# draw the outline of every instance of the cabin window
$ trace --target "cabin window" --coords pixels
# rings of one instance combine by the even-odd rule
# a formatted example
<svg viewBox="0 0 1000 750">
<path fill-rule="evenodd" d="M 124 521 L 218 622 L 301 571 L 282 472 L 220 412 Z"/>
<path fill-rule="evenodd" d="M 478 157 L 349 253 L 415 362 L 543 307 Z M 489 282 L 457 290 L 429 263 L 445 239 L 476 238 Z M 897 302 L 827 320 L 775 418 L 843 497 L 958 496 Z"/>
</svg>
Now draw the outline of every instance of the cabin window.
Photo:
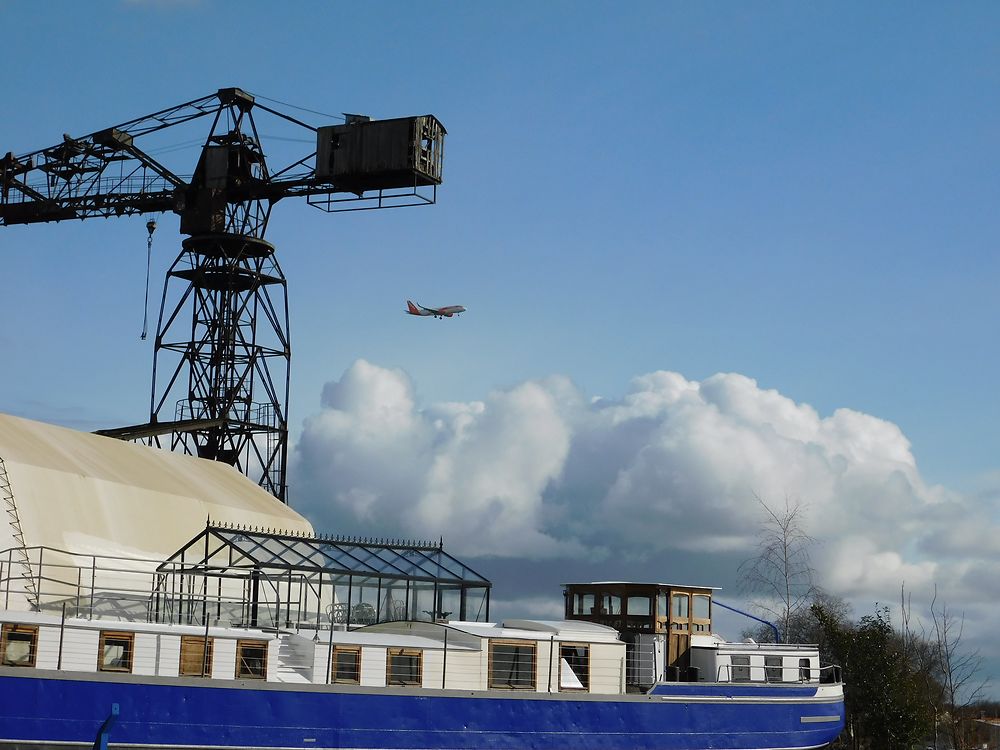
<svg viewBox="0 0 1000 750">
<path fill-rule="evenodd" d="M 331 683 L 347 683 L 358 684 L 360 680 L 360 648 L 336 646 L 333 650 L 331 661 Z"/>
<path fill-rule="evenodd" d="M 801 658 L 799 661 L 799 681 L 809 682 L 811 678 L 810 659 L 806 658 Z"/>
<path fill-rule="evenodd" d="M 4 666 L 12 666 L 35 667 L 38 633 L 38 626 L 33 626 L 13 624 L 4 624 L 0 636 L 0 663 Z"/>
<path fill-rule="evenodd" d="M 621 597 L 617 595 L 606 594 L 602 596 L 602 613 L 608 615 L 621 615 Z"/>
<path fill-rule="evenodd" d="M 737 656 L 735 655 L 731 657 L 731 681 L 736 682 L 750 682 L 750 656 Z"/>
<path fill-rule="evenodd" d="M 421 685 L 422 679 L 422 650 L 396 648 L 387 650 L 387 685 Z"/>
<path fill-rule="evenodd" d="M 205 637 L 195 636 L 182 636 L 181 640 L 179 674 L 183 676 L 199 676 L 211 677 L 212 669 L 213 639 L 207 639 L 207 647 Z"/>
<path fill-rule="evenodd" d="M 133 664 L 134 642 L 134 633 L 101 631 L 99 643 L 98 671 L 131 672 Z"/>
<path fill-rule="evenodd" d="M 586 644 L 577 644 L 561 643 L 559 647 L 560 659 L 559 690 L 589 690 L 590 656 L 590 647 Z"/>
<path fill-rule="evenodd" d="M 657 596 L 657 602 L 658 616 L 665 618 L 669 616 L 669 610 L 668 597 L 665 592 L 660 592 Z"/>
<path fill-rule="evenodd" d="M 647 596 L 630 596 L 627 600 L 627 614 L 637 616 L 651 616 L 651 599 Z"/>
<path fill-rule="evenodd" d="M 491 641 L 489 659 L 489 687 L 501 689 L 535 689 L 535 669 L 536 647 L 535 643 Z"/>
<path fill-rule="evenodd" d="M 577 594 L 575 598 L 576 604 L 574 614 L 581 615 L 589 615 L 594 614 L 595 602 L 595 595 L 591 593 L 589 594 Z"/>
<path fill-rule="evenodd" d="M 765 678 L 767 682 L 781 682 L 783 678 L 783 657 L 779 656 L 764 656 L 765 672 Z"/>
<path fill-rule="evenodd" d="M 237 645 L 237 664 L 236 675 L 237 679 L 266 679 L 268 645 L 266 641 L 248 640 L 238 640 Z"/>
</svg>

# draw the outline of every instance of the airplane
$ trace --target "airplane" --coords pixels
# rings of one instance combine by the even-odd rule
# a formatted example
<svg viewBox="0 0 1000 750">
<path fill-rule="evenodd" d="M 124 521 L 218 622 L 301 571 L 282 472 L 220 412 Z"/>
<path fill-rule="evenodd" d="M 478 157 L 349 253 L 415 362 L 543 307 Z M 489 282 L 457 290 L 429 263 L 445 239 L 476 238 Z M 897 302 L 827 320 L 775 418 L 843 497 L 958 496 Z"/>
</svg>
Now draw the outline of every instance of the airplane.
<svg viewBox="0 0 1000 750">
<path fill-rule="evenodd" d="M 465 307 L 460 305 L 448 306 L 437 308 L 428 308 L 420 305 L 416 305 L 411 301 L 407 299 L 407 308 L 406 313 L 418 316 L 432 316 L 439 319 L 446 317 L 456 316 L 461 313 L 466 311 Z"/>
</svg>

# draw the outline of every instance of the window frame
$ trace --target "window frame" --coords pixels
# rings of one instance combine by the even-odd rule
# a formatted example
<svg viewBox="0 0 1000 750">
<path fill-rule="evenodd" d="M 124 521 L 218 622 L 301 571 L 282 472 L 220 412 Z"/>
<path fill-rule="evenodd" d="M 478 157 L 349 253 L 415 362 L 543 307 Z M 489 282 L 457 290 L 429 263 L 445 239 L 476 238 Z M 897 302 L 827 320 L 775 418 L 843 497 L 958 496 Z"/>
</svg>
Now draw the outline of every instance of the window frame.
<svg viewBox="0 0 1000 750">
<path fill-rule="evenodd" d="M 37 650 L 39 634 L 39 627 L 35 625 L 29 625 L 17 623 L 3 623 L 0 633 L 0 666 L 23 667 L 35 668 L 37 661 Z M 7 648 L 10 641 L 9 634 L 20 635 L 29 635 L 29 648 L 30 660 L 25 663 L 7 661 L 6 656 Z M 23 639 L 15 639 L 16 642 Z"/>
<path fill-rule="evenodd" d="M 578 642 L 558 642 L 559 654 L 558 687 L 560 692 L 590 692 L 591 682 L 592 651 L 591 644 Z M 586 650 L 586 672 L 584 680 L 580 680 L 583 684 L 583 688 L 569 687 L 563 687 L 562 683 L 563 667 L 563 657 L 562 650 L 564 647 L 577 648 L 582 648 Z M 577 679 L 580 679 L 580 675 L 574 670 L 572 670 Z"/>
<path fill-rule="evenodd" d="M 750 655 L 736 654 L 738 655 L 730 655 L 730 682 L 751 682 L 751 672 L 752 664 Z M 741 660 L 741 663 L 736 662 L 737 659 Z M 746 660 L 744 664 L 742 660 Z"/>
<path fill-rule="evenodd" d="M 268 640 L 254 639 L 237 639 L 236 655 L 235 676 L 236 679 L 257 679 L 266 680 L 268 668 L 269 644 Z M 264 652 L 262 662 L 262 674 L 241 673 L 241 665 L 244 663 L 243 658 L 243 650 L 248 647 L 252 648 L 263 647 Z"/>
<path fill-rule="evenodd" d="M 812 661 L 809 657 L 799 658 L 798 672 L 799 676 L 799 681 L 806 682 L 811 682 Z"/>
<path fill-rule="evenodd" d="M 334 645 L 331 654 L 331 661 L 329 679 L 331 684 L 360 684 L 361 656 L 361 647 L 348 645 Z M 338 677 L 338 655 L 353 653 L 355 666 L 354 671 L 354 678 Z"/>
<path fill-rule="evenodd" d="M 185 635 L 181 637 L 178 674 L 182 677 L 198 677 L 211 678 L 213 669 L 214 645 L 214 637 Z M 195 647 L 200 651 L 201 665 L 197 671 L 185 671 L 185 646 Z"/>
<path fill-rule="evenodd" d="M 391 648 L 387 648 L 386 657 L 386 685 L 400 687 L 421 687 L 423 680 L 423 649 L 419 649 L 400 647 L 395 647 Z M 415 680 L 411 680 L 393 679 L 392 660 L 394 656 L 399 657 L 416 657 L 417 670 L 417 675 Z"/>
<path fill-rule="evenodd" d="M 515 639 L 490 639 L 488 646 L 488 671 L 487 688 L 493 690 L 510 690 L 533 691 L 537 690 L 538 682 L 537 672 L 538 666 L 538 643 L 534 641 Z M 511 646 L 529 649 L 531 653 L 530 668 L 531 681 L 530 685 L 517 685 L 509 683 L 498 683 L 495 679 L 495 646 Z"/>
<path fill-rule="evenodd" d="M 764 655 L 764 666 L 765 682 L 773 683 L 774 682 L 783 682 L 784 662 L 784 657 L 779 655 Z M 778 664 L 773 664 L 774 660 L 778 660 Z"/>
<path fill-rule="evenodd" d="M 97 659 L 97 671 L 106 672 L 129 673 L 133 672 L 135 657 L 135 633 L 126 631 L 101 630 L 99 640 Z M 125 652 L 127 656 L 127 666 L 109 666 L 104 663 L 105 649 L 108 640 L 120 640 L 129 642 Z"/>
</svg>

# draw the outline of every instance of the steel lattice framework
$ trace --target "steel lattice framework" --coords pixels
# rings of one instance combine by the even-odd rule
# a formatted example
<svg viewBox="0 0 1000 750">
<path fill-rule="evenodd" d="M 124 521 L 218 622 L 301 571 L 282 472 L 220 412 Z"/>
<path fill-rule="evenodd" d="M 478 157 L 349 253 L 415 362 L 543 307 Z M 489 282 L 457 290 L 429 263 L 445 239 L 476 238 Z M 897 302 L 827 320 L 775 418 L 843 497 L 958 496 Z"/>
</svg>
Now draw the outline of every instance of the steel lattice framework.
<svg viewBox="0 0 1000 750">
<path fill-rule="evenodd" d="M 181 251 L 167 272 L 154 347 L 153 379 L 149 423 L 100 432 L 125 439 L 142 439 L 157 443 L 167 434 L 172 448 L 234 465 L 280 499 L 287 502 L 286 484 L 290 347 L 286 281 L 275 256 L 275 248 L 264 239 L 272 207 L 280 198 L 299 197 L 328 212 L 435 203 L 442 172 L 444 128 L 432 115 L 381 121 L 349 115 L 345 124 L 317 128 L 267 106 L 239 88 L 227 89 L 75 139 L 67 135 L 56 146 L 17 156 L 9 152 L 0 160 L 0 226 L 172 211 L 180 215 Z M 168 168 L 135 142 L 202 118 L 212 119 L 193 173 L 189 177 Z M 288 157 L 279 169 L 270 170 L 254 113 L 309 131 L 310 153 Z"/>
</svg>

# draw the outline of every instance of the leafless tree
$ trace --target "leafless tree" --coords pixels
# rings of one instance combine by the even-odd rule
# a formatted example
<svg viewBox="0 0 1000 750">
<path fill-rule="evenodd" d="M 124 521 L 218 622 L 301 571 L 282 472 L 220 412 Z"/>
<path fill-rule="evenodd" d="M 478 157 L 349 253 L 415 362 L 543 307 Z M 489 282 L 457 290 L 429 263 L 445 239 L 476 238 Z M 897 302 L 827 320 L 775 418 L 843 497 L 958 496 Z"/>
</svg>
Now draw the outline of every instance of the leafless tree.
<svg viewBox="0 0 1000 750">
<path fill-rule="evenodd" d="M 968 725 L 971 707 L 981 699 L 988 685 L 988 679 L 979 678 L 983 661 L 977 649 L 963 648 L 964 614 L 957 616 L 950 610 L 944 601 L 938 606 L 938 593 L 936 585 L 930 608 L 932 628 L 929 640 L 937 662 L 937 678 L 940 685 L 942 702 L 948 711 L 945 720 L 952 742 L 952 746 L 958 750 L 967 747 Z"/>
<path fill-rule="evenodd" d="M 803 530 L 804 506 L 798 501 L 793 501 L 786 496 L 783 507 L 773 508 L 755 493 L 754 498 L 763 511 L 757 554 L 740 565 L 743 591 L 751 598 L 751 602 L 761 613 L 777 621 L 783 641 L 788 639 L 790 627 L 797 615 L 809 607 L 817 593 L 809 551 L 815 540 Z"/>
</svg>

